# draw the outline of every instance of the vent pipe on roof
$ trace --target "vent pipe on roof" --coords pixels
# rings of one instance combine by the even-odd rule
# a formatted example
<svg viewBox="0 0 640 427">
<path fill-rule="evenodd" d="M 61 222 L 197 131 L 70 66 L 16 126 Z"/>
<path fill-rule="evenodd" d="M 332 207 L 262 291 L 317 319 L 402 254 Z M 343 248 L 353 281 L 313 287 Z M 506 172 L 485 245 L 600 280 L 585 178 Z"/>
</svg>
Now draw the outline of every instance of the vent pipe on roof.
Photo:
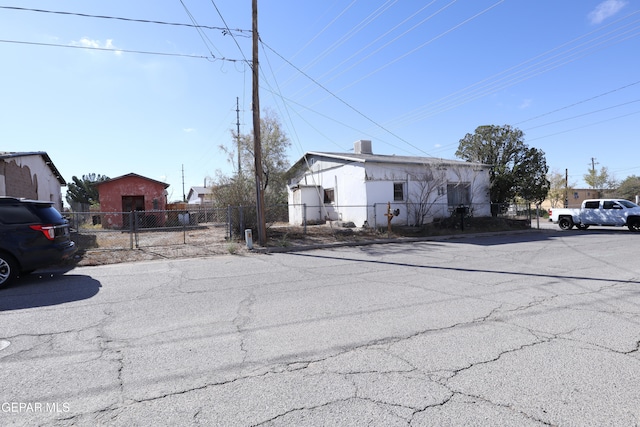
<svg viewBox="0 0 640 427">
<path fill-rule="evenodd" d="M 372 147 L 371 140 L 359 140 L 354 143 L 354 153 L 357 154 L 373 154 L 372 151 Z"/>
</svg>

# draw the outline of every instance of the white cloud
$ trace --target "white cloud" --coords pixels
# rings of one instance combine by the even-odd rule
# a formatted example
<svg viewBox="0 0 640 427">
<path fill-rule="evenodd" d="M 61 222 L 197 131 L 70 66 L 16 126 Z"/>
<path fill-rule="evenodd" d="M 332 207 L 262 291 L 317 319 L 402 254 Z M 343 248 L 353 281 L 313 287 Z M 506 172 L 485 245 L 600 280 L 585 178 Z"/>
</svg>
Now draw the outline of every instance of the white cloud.
<svg viewBox="0 0 640 427">
<path fill-rule="evenodd" d="M 82 37 L 79 41 L 72 41 L 71 44 L 73 46 L 77 46 L 90 48 L 95 49 L 108 49 L 115 50 L 115 55 L 120 55 L 123 53 L 117 49 L 114 45 L 112 39 L 108 39 L 103 43 L 99 40 L 93 40 L 86 37 Z"/>
<path fill-rule="evenodd" d="M 196 131 L 196 129 L 192 128 L 185 128 L 182 130 L 186 133 L 191 133 Z"/>
<path fill-rule="evenodd" d="M 599 24 L 608 18 L 618 13 L 627 3 L 625 0 L 604 0 L 592 11 L 589 13 L 588 17 L 592 24 Z"/>
<path fill-rule="evenodd" d="M 524 99 L 521 103 L 518 108 L 521 109 L 526 109 L 531 106 L 531 105 L 533 101 L 530 99 Z"/>
</svg>

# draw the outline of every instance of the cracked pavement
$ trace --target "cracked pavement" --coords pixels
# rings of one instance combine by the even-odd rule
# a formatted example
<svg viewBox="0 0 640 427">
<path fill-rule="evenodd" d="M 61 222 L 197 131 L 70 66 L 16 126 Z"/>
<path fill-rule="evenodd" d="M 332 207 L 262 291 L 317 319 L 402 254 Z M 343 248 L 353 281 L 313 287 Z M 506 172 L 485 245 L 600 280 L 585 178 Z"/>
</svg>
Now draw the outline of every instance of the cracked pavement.
<svg viewBox="0 0 640 427">
<path fill-rule="evenodd" d="M 581 232 L 538 232 L 269 254 L 225 255 L 206 258 L 139 262 L 35 274 L 0 292 L 0 425 L 94 426 L 99 425 L 343 426 L 350 425 L 403 426 L 491 425 L 510 426 L 636 426 L 640 424 L 640 268 L 637 258 L 640 240 L 636 234 L 619 230 Z"/>
</svg>

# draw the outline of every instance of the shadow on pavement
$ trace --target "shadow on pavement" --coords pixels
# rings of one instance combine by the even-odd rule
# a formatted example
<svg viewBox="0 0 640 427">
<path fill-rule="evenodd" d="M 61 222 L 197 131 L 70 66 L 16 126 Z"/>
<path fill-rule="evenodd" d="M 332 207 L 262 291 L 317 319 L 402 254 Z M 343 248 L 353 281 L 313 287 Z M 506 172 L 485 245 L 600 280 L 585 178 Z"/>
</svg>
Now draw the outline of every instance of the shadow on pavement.
<svg viewBox="0 0 640 427">
<path fill-rule="evenodd" d="M 58 271 L 42 271 L 21 277 L 8 287 L 0 289 L 0 312 L 5 311 L 57 305 L 91 298 L 97 294 L 101 286 L 100 282 L 88 276 L 82 275 L 63 275 Z"/>
</svg>

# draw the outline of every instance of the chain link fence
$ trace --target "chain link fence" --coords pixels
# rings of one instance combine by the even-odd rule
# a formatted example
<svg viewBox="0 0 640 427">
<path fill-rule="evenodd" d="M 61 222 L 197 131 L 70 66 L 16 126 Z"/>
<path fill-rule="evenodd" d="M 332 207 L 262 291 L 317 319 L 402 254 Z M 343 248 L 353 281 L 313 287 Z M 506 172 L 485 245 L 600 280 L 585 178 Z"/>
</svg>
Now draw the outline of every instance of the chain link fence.
<svg viewBox="0 0 640 427">
<path fill-rule="evenodd" d="M 71 212 L 67 214 L 75 240 L 85 248 L 134 249 L 174 245 L 192 245 L 207 246 L 244 239 L 244 231 L 250 229 L 257 231 L 256 206 L 236 206 L 220 207 L 194 206 L 183 210 L 115 212 Z M 434 204 L 427 206 L 403 202 L 399 203 L 379 203 L 367 206 L 350 205 L 346 206 L 275 205 L 266 207 L 265 216 L 268 228 L 278 225 L 303 227 L 305 234 L 308 226 L 347 219 L 356 227 L 385 228 L 390 223 L 394 226 L 403 225 L 417 227 L 433 223 L 440 223 L 446 227 L 449 221 L 452 228 L 458 228 L 457 223 L 460 219 L 493 216 L 530 220 L 537 215 L 544 216 L 545 212 L 535 210 L 526 205 L 505 204 L 501 205 L 475 204 L 464 206 L 450 206 L 446 204 Z M 348 218 L 358 218 L 354 222 Z"/>
</svg>

